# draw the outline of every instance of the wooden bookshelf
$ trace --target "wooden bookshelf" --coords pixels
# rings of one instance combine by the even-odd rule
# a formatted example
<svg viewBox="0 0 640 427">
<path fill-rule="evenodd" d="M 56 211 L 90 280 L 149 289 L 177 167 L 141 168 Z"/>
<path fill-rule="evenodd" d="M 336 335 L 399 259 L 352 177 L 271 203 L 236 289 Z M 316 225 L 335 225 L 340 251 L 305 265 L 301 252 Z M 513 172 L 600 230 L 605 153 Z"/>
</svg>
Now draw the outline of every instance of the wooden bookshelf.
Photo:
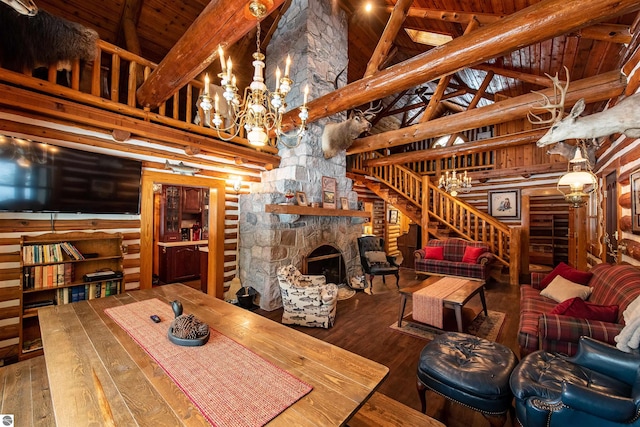
<svg viewBox="0 0 640 427">
<path fill-rule="evenodd" d="M 19 333 L 19 359 L 24 359 L 42 355 L 42 348 L 37 346 L 40 339 L 40 328 L 37 309 L 47 306 L 70 303 L 86 299 L 106 296 L 124 291 L 124 277 L 111 277 L 95 280 L 85 280 L 85 274 L 108 270 L 118 273 L 123 273 L 122 234 L 116 233 L 95 232 L 97 233 L 72 232 L 68 233 L 51 233 L 35 236 L 22 236 L 20 240 L 20 263 L 21 279 Z M 64 251 L 61 246 L 66 243 L 71 244 L 83 259 L 78 259 L 77 255 L 72 256 Z M 37 270 L 39 281 L 35 280 Z M 51 272 L 45 277 L 44 272 Z"/>
</svg>

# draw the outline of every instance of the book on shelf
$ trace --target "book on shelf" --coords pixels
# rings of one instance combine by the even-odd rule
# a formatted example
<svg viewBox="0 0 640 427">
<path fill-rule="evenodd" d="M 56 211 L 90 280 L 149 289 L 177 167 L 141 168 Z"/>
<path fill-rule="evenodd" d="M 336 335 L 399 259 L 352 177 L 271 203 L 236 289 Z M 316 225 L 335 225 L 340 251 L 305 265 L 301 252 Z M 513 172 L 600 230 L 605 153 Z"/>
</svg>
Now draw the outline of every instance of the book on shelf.
<svg viewBox="0 0 640 427">
<path fill-rule="evenodd" d="M 71 259 L 76 260 L 82 260 L 85 258 L 84 257 L 80 251 L 72 244 L 68 242 L 62 242 L 61 245 L 62 245 L 62 249 L 68 254 Z"/>
</svg>

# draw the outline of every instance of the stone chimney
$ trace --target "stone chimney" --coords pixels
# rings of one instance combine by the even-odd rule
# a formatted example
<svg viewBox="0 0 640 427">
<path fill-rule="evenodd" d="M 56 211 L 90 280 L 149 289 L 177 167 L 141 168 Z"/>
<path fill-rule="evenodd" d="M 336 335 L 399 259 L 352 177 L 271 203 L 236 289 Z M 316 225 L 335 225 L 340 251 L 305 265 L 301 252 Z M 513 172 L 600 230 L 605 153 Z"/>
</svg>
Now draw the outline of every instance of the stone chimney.
<svg viewBox="0 0 640 427">
<path fill-rule="evenodd" d="M 252 185 L 251 194 L 241 195 L 239 210 L 239 266 L 241 285 L 253 287 L 258 292 L 261 309 L 272 310 L 282 306 L 276 272 L 281 266 L 291 264 L 301 269 L 305 257 L 320 245 L 331 245 L 341 252 L 346 268 L 346 279 L 361 272 L 356 239 L 362 234 L 362 218 L 275 214 L 265 212 L 265 205 L 286 203 L 284 193 L 288 190 L 305 192 L 309 203 L 321 202 L 322 176 L 334 177 L 337 183 L 336 200 L 347 197 L 350 209 L 357 209 L 357 195 L 352 189 L 352 181 L 346 177 L 346 156 L 344 152 L 328 160 L 324 159 L 321 147 L 321 136 L 325 122 L 345 120 L 346 114 L 342 114 L 309 124 L 306 134 L 298 141 L 293 131 L 278 144 L 281 161 L 279 168 L 263 173 L 261 183 Z M 335 84 L 342 85 L 346 84 L 347 48 L 347 22 L 344 12 L 340 10 L 332 11 L 330 2 L 306 0 L 294 0 L 279 24 L 266 52 L 266 80 L 268 87 L 273 88 L 276 64 L 284 64 L 287 53 L 291 55 L 292 61 L 290 78 L 295 82 L 287 99 L 288 107 L 297 111 L 303 100 L 303 89 L 307 83 L 310 89 L 309 100 L 313 99 L 335 90 Z"/>
</svg>

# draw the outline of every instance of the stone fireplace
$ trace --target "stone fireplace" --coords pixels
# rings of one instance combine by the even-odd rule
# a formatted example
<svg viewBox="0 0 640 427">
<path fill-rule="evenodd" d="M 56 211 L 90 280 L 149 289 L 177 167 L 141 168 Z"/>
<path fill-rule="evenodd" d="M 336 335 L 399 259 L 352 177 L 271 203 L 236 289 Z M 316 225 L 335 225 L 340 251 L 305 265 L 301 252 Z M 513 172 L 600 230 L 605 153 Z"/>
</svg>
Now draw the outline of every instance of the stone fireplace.
<svg viewBox="0 0 640 427">
<path fill-rule="evenodd" d="M 286 203 L 284 193 L 289 190 L 305 192 L 309 203 L 321 201 L 322 176 L 335 177 L 337 182 L 336 199 L 348 198 L 350 210 L 357 208 L 357 195 L 352 189 L 352 181 L 346 177 L 346 157 L 344 152 L 328 160 L 324 159 L 320 141 L 324 124 L 330 120 L 342 120 L 347 116 L 341 115 L 309 124 L 305 136 L 299 141 L 292 135 L 278 145 L 281 162 L 278 168 L 262 173 L 261 183 L 253 185 L 250 194 L 240 196 L 239 217 L 239 276 L 243 286 L 252 286 L 258 293 L 260 307 L 269 311 L 282 306 L 276 273 L 281 266 L 292 264 L 302 271 L 305 260 L 314 250 L 325 245 L 333 247 L 341 254 L 345 269 L 344 276 L 347 279 L 361 272 L 356 238 L 362 235 L 363 218 L 314 215 L 275 214 L 264 211 L 267 205 Z M 294 0 L 281 22 L 267 49 L 267 85 L 272 88 L 275 64 L 282 63 L 287 53 L 291 53 L 293 64 L 291 69 L 294 85 L 287 101 L 290 106 L 299 106 L 302 102 L 301 88 L 309 83 L 311 100 L 333 90 L 336 78 L 347 65 L 347 22 L 343 11 L 332 12 L 331 3 L 308 0 Z M 339 79 L 344 84 L 346 72 Z"/>
</svg>

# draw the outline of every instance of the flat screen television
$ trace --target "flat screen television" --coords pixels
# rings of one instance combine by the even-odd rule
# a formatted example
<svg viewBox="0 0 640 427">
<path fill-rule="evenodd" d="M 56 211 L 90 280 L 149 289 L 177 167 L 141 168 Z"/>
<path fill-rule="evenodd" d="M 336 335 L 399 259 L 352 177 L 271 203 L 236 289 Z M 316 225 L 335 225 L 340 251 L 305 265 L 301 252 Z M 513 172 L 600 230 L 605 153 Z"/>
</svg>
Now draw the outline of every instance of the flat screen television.
<svg viewBox="0 0 640 427">
<path fill-rule="evenodd" d="M 142 163 L 139 161 L 45 144 L 7 137 L 0 137 L 0 211 L 13 212 L 51 212 L 74 213 L 126 214 L 139 214 Z"/>
</svg>

